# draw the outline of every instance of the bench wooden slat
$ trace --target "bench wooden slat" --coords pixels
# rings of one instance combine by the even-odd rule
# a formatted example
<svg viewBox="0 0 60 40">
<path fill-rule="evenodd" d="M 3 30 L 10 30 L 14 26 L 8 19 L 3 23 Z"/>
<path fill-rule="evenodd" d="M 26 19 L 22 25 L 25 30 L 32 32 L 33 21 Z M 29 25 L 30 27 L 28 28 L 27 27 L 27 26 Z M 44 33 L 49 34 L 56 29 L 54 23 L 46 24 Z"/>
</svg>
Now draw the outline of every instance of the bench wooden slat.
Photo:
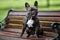
<svg viewBox="0 0 60 40">
<path fill-rule="evenodd" d="M 55 22 L 53 21 L 60 22 L 60 17 L 39 17 L 39 20 L 51 21 L 52 21 Z"/>
<path fill-rule="evenodd" d="M 58 21 L 59 22 L 60 21 L 60 17 L 38 17 L 39 20 L 43 20 L 50 21 Z M 19 19 L 23 20 L 24 18 L 24 16 L 10 16 L 7 18 L 12 19 Z"/>
</svg>

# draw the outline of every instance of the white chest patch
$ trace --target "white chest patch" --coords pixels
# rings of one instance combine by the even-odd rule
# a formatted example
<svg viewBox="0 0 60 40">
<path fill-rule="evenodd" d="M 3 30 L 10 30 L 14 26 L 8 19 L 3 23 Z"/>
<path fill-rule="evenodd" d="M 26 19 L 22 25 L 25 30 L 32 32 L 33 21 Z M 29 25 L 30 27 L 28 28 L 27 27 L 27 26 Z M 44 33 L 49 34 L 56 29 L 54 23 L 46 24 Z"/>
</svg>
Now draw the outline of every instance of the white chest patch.
<svg viewBox="0 0 60 40">
<path fill-rule="evenodd" d="M 29 21 L 28 19 L 27 25 L 28 23 L 28 27 L 34 27 L 32 25 L 34 22 L 34 20 L 30 19 Z"/>
</svg>

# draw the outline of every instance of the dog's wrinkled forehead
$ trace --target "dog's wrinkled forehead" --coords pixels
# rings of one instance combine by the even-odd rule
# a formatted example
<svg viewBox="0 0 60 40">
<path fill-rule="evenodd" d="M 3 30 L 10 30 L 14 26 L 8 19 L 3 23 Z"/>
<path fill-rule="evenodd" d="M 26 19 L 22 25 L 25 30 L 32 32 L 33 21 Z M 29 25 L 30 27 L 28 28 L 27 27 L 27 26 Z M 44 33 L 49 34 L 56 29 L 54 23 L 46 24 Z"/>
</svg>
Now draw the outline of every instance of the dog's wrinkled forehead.
<svg viewBox="0 0 60 40">
<path fill-rule="evenodd" d="M 32 13 L 36 13 L 37 12 L 37 8 L 35 7 L 29 7 L 27 12 L 30 13 L 28 12 Z"/>
<path fill-rule="evenodd" d="M 29 11 L 37 10 L 38 9 L 34 6 L 35 7 L 29 7 L 28 10 Z"/>
</svg>

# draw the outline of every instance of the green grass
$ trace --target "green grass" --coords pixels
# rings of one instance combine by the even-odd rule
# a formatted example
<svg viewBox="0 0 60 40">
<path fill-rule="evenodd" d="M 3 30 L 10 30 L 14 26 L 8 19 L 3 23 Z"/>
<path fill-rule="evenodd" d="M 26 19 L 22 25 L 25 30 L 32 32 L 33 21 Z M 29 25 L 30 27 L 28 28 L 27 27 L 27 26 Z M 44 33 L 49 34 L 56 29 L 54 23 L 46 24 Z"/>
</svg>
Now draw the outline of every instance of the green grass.
<svg viewBox="0 0 60 40">
<path fill-rule="evenodd" d="M 34 1 L 36 0 L 0 0 L 0 21 L 4 19 L 8 13 L 8 10 L 12 9 L 16 9 L 25 10 L 25 5 L 24 7 L 25 2 L 28 2 L 32 7 L 34 5 Z M 50 0 L 50 7 L 48 9 L 46 0 L 37 0 L 38 2 L 38 9 L 41 10 L 60 10 L 60 0 Z"/>
<path fill-rule="evenodd" d="M 8 10 L 0 10 L 0 23 L 5 17 L 6 19 L 7 13 L 8 15 Z"/>
<path fill-rule="evenodd" d="M 24 6 L 25 2 L 28 2 L 31 6 L 33 6 L 35 0 L 0 0 L 0 4 L 1 6 L 0 6 L 0 9 L 3 9 L 4 10 L 5 9 L 6 10 L 6 9 L 12 9 L 13 7 L 14 9 L 21 9 L 21 10 L 25 10 Z M 39 10 L 42 10 L 44 8 L 48 9 L 46 8 L 47 7 L 47 3 L 46 0 L 37 0 L 38 1 L 38 5 L 39 5 Z M 52 7 L 53 5 L 54 7 L 58 5 L 60 7 L 59 3 L 60 4 L 60 2 L 59 2 L 60 0 L 50 0 L 50 6 Z M 57 11 L 58 9 L 56 9 Z M 42 8 L 42 9 L 41 9 Z"/>
</svg>

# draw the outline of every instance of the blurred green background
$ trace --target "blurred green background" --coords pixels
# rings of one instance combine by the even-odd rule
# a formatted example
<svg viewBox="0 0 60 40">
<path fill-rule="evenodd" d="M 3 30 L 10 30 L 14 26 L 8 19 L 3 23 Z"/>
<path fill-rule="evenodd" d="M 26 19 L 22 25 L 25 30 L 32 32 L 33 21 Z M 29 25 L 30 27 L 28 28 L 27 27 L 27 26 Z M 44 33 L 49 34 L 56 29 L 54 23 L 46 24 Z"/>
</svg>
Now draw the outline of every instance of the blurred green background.
<svg viewBox="0 0 60 40">
<path fill-rule="evenodd" d="M 10 9 L 14 9 L 25 10 L 25 5 L 24 7 L 25 2 L 28 2 L 32 7 L 33 5 L 35 0 L 0 0 L 0 21 L 4 19 L 8 13 L 8 12 Z M 38 9 L 41 10 L 60 10 L 60 0 L 37 0 L 38 2 Z"/>
</svg>

